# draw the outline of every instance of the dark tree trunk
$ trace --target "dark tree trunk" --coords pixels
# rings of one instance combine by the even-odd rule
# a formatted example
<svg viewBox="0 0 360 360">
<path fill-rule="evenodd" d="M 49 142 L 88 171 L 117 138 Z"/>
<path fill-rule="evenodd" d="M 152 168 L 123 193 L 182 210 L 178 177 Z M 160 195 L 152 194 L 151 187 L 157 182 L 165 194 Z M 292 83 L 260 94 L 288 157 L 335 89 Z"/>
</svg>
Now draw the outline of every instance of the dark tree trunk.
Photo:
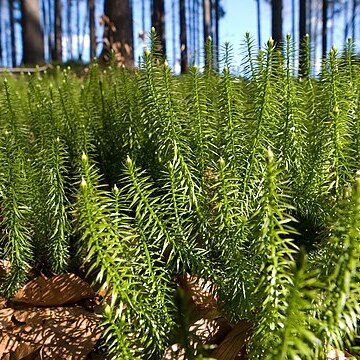
<svg viewBox="0 0 360 360">
<path fill-rule="evenodd" d="M 12 66 L 11 51 L 11 42 L 10 37 L 6 36 L 5 39 L 5 45 L 7 57 L 7 63 L 10 68 Z M 9 22 L 5 22 L 5 27 L 8 28 L 10 27 L 10 23 Z"/>
<path fill-rule="evenodd" d="M 187 36 L 186 19 L 185 0 L 180 0 L 180 34 L 181 56 L 181 74 L 185 73 L 188 69 L 188 64 L 187 43 Z"/>
<path fill-rule="evenodd" d="M 206 43 L 209 37 L 212 37 L 212 28 L 211 17 L 212 11 L 211 4 L 211 0 L 203 0 L 203 19 L 204 39 L 204 44 Z"/>
<path fill-rule="evenodd" d="M 62 61 L 62 33 L 61 4 L 61 0 L 55 0 L 54 15 L 54 23 L 55 27 L 54 31 L 55 35 L 54 46 L 53 57 L 52 55 L 53 60 L 60 62 Z"/>
<path fill-rule="evenodd" d="M 334 30 L 335 12 L 335 1 L 333 0 L 330 2 L 331 24 L 330 41 L 330 42 L 331 47 L 334 43 Z"/>
<path fill-rule="evenodd" d="M 196 7 L 197 1 L 192 1 L 192 5 L 191 12 L 188 14 L 191 15 L 191 19 L 192 31 L 189 35 L 190 38 L 191 36 L 192 50 L 192 63 L 194 64 L 196 60 L 195 59 L 197 49 L 196 40 Z"/>
<path fill-rule="evenodd" d="M 198 1 L 196 1 L 195 4 L 195 10 L 194 14 L 195 18 L 195 30 L 194 28 L 195 36 L 195 41 L 196 47 L 195 45 L 196 57 L 196 63 L 199 64 L 200 62 L 200 56 L 201 50 L 200 52 L 201 35 L 200 31 L 201 25 L 200 9 L 200 5 Z"/>
<path fill-rule="evenodd" d="M 43 25 L 42 30 L 43 28 L 44 49 L 44 58 L 46 63 L 46 49 L 47 43 L 45 46 L 45 39 L 49 38 L 48 37 L 48 23 L 49 19 L 47 18 L 45 0 L 41 0 L 41 5 L 42 21 Z"/>
<path fill-rule="evenodd" d="M 281 45 L 283 35 L 282 32 L 282 9 L 283 7 L 282 0 L 272 0 L 271 4 L 272 6 L 272 37 L 276 45 L 279 46 L 280 43 Z"/>
<path fill-rule="evenodd" d="M 308 18 L 307 25 L 307 31 L 309 35 L 311 41 L 313 41 L 313 22 L 312 18 L 313 14 L 312 6 L 312 2 L 311 0 L 307 0 L 306 6 L 307 10 L 307 20 Z"/>
<path fill-rule="evenodd" d="M 300 0 L 300 4 L 299 25 L 299 41 L 300 45 L 302 43 L 307 32 L 307 17 L 306 0 Z"/>
<path fill-rule="evenodd" d="M 73 47 L 72 38 L 72 23 L 71 19 L 72 7 L 72 2 L 71 0 L 67 0 L 67 17 L 66 21 L 67 25 L 67 30 L 68 44 L 67 42 L 68 48 L 68 55 L 72 60 L 73 56 L 72 51 Z"/>
<path fill-rule="evenodd" d="M 141 2 L 141 6 L 142 22 L 142 30 L 145 34 L 145 0 L 142 0 Z"/>
<path fill-rule="evenodd" d="M 328 1 L 326 0 L 322 0 L 322 57 L 324 58 L 326 57 L 327 49 L 327 19 L 328 5 Z"/>
<path fill-rule="evenodd" d="M 153 0 L 152 7 L 152 27 L 154 27 L 157 34 L 159 38 L 162 50 L 163 55 L 165 58 L 166 54 L 166 47 L 165 26 L 165 11 L 164 0 Z"/>
<path fill-rule="evenodd" d="M 10 30 L 11 50 L 11 58 L 12 66 L 15 67 L 16 65 L 16 49 L 15 32 L 15 28 L 14 9 L 14 0 L 9 0 L 8 2 L 9 10 Z"/>
<path fill-rule="evenodd" d="M 44 41 L 43 34 L 41 29 L 40 20 L 40 7 L 39 0 L 21 0 L 22 26 L 22 31 L 23 53 L 23 63 L 27 65 L 34 65 L 44 63 Z"/>
<path fill-rule="evenodd" d="M 349 16 L 349 5 L 348 1 L 345 1 L 344 8 L 344 43 L 346 43 L 348 39 L 349 35 L 349 24 L 348 20 Z"/>
<path fill-rule="evenodd" d="M 77 42 L 78 56 L 78 60 L 81 61 L 82 59 L 82 52 L 81 48 L 82 46 L 81 42 L 82 42 L 81 38 L 80 27 L 80 1 L 78 0 L 76 2 L 76 20 L 77 38 Z"/>
<path fill-rule="evenodd" d="M 48 22 L 47 33 L 47 37 L 49 56 L 49 60 L 52 60 L 55 53 L 54 37 L 53 32 L 54 27 L 52 19 L 52 10 L 51 12 L 52 6 L 52 2 L 51 0 L 47 0 L 47 16 Z"/>
<path fill-rule="evenodd" d="M 185 22 L 187 30 L 186 29 L 187 39 L 187 52 L 189 57 L 189 53 L 193 53 L 194 51 L 194 44 L 192 40 L 193 29 L 192 16 L 190 15 L 193 15 L 192 10 L 191 3 L 193 3 L 196 1 L 185 0 L 185 13 L 187 18 Z M 180 8 L 180 1 L 179 3 L 179 10 Z"/>
<path fill-rule="evenodd" d="M 291 14 L 292 24 L 292 40 L 295 41 L 295 0 L 292 0 Z M 305 1 L 304 0 L 300 0 L 300 2 L 301 4 L 301 1 Z M 301 12 L 301 9 L 300 10 Z"/>
<path fill-rule="evenodd" d="M 92 59 L 97 56 L 96 55 L 96 33 L 95 14 L 95 1 L 93 0 L 88 0 L 89 16 L 89 20 L 90 40 L 90 59 Z"/>
<path fill-rule="evenodd" d="M 306 14 L 307 16 L 306 5 L 306 1 L 308 0 L 300 0 L 300 4 L 299 5 L 300 9 L 299 20 L 299 44 L 300 48 L 299 53 L 299 68 L 300 76 L 304 75 L 306 71 L 305 67 L 306 65 L 306 57 L 305 59 L 306 54 L 306 50 L 303 46 L 303 44 L 307 31 L 307 21 Z"/>
<path fill-rule="evenodd" d="M 3 52 L 2 34 L 2 18 L 0 15 L 0 63 L 2 67 L 4 65 Z M 0 14 L 2 14 L 3 7 L 3 3 L 1 1 L 0 3 Z"/>
<path fill-rule="evenodd" d="M 351 22 L 352 26 L 352 39 L 355 43 L 356 31 L 356 18 L 357 4 L 357 0 L 353 0 L 352 3 L 352 18 Z"/>
<path fill-rule="evenodd" d="M 173 54 L 172 52 L 173 62 L 173 68 L 175 68 L 177 60 L 177 50 L 178 44 L 176 38 L 176 16 L 177 18 L 176 9 L 177 0 L 172 0 L 172 48 Z"/>
<path fill-rule="evenodd" d="M 258 46 L 260 50 L 262 45 L 261 34 L 261 8 L 260 3 L 261 5 L 261 0 L 257 0 L 257 28 L 258 42 Z"/>
<path fill-rule="evenodd" d="M 118 62 L 127 66 L 128 67 L 133 67 L 134 63 L 133 40 L 132 9 L 128 0 L 105 0 L 104 14 L 106 18 L 104 30 L 104 38 L 103 53 L 102 55 L 105 60 L 109 60 L 109 54 L 111 50 L 115 53 Z"/>
<path fill-rule="evenodd" d="M 220 13 L 220 9 L 219 0 L 215 0 L 215 33 L 216 57 L 216 63 L 218 67 L 219 65 L 219 53 L 220 49 L 219 38 L 219 27 Z"/>
</svg>

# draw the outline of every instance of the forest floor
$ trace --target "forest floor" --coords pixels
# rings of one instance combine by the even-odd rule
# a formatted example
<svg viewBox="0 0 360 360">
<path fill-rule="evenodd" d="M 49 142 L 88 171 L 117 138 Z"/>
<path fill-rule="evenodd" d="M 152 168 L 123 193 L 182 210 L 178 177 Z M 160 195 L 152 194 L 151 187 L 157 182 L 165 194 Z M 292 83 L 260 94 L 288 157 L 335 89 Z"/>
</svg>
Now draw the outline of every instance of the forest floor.
<svg viewBox="0 0 360 360">
<path fill-rule="evenodd" d="M 96 349 L 96 345 L 101 335 L 101 318 L 102 306 L 100 305 L 101 297 L 93 291 L 90 285 L 74 274 L 65 274 L 49 278 L 42 276 L 35 277 L 16 293 L 14 297 L 8 300 L 0 297 L 0 359 L 8 359 L 12 360 L 25 359 L 105 359 L 107 358 Z M 0 273 L 7 273 L 7 263 L 2 261 L 0 265 Z"/>
<path fill-rule="evenodd" d="M 22 359 L 27 360 L 49 359 L 106 360 L 107 357 L 98 346 L 102 331 L 101 322 L 101 314 L 103 310 L 102 300 L 106 293 L 98 293 L 85 281 L 75 274 L 69 273 L 48 278 L 43 275 L 35 277 L 17 292 L 14 297 L 8 300 L 0 297 L 0 359 L 18 360 Z M 222 315 L 213 291 L 213 285 L 200 278 L 186 274 L 177 280 L 178 287 L 186 303 L 190 325 L 188 332 L 188 343 L 195 352 L 194 356 L 201 353 L 206 354 L 206 359 L 233 360 L 246 360 L 246 345 L 254 325 L 245 319 L 233 325 Z M 163 360 L 185 360 L 187 357 L 184 345 L 181 341 L 169 347 L 165 352 Z M 341 359 L 349 359 L 345 354 L 337 350 L 329 351 L 328 360 Z M 9 265 L 5 260 L 0 260 L 0 280 L 9 270 Z M 179 339 L 184 338 L 183 334 L 179 334 Z"/>
</svg>

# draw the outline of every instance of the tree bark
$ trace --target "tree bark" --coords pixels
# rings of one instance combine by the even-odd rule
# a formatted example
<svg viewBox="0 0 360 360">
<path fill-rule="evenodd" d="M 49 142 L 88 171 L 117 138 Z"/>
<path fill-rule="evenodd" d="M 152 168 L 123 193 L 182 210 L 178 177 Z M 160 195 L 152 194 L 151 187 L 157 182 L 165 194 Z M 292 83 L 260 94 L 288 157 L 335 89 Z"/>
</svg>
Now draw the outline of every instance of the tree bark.
<svg viewBox="0 0 360 360">
<path fill-rule="evenodd" d="M 54 30 L 53 24 L 52 13 L 51 8 L 52 10 L 52 2 L 51 0 L 47 0 L 47 20 L 48 18 L 47 25 L 47 40 L 49 56 L 49 60 L 52 60 L 55 52 L 54 39 L 53 28 Z"/>
<path fill-rule="evenodd" d="M 327 19 L 328 1 L 326 0 L 322 0 L 322 57 L 325 58 L 327 53 Z"/>
<path fill-rule="evenodd" d="M 312 6 L 313 8 L 312 0 L 307 0 L 306 6 L 307 16 L 308 21 L 307 24 L 307 30 L 306 30 L 309 35 L 310 39 L 310 41 L 313 41 L 313 21 L 312 16 L 313 18 L 313 13 Z"/>
<path fill-rule="evenodd" d="M 96 33 L 95 14 L 95 1 L 93 0 L 88 0 L 89 16 L 89 20 L 90 40 L 90 59 L 92 59 L 97 56 L 96 55 Z"/>
<path fill-rule="evenodd" d="M 258 43 L 258 47 L 260 50 L 262 45 L 261 34 L 261 0 L 257 0 L 257 27 Z"/>
<path fill-rule="evenodd" d="M 176 16 L 177 18 L 176 9 L 177 0 L 172 0 L 172 48 L 173 66 L 174 70 L 177 62 L 177 52 L 178 44 L 176 40 Z M 181 14 L 180 16 L 180 22 L 181 20 Z M 181 35 L 181 29 L 180 31 L 180 37 Z"/>
<path fill-rule="evenodd" d="M 180 0 L 180 34 L 181 56 L 181 74 L 185 73 L 188 69 L 188 64 L 187 43 L 187 36 L 186 19 L 185 0 Z"/>
<path fill-rule="evenodd" d="M 299 5 L 300 9 L 299 20 L 299 68 L 300 76 L 304 76 L 305 72 L 306 72 L 305 65 L 306 60 L 305 58 L 307 49 L 304 49 L 303 44 L 307 31 L 307 21 L 306 1 L 308 0 L 300 0 L 300 4 Z"/>
<path fill-rule="evenodd" d="M 62 28 L 61 7 L 61 0 L 55 0 L 54 13 L 54 24 L 55 28 L 54 31 L 55 37 L 54 46 L 53 57 L 52 55 L 53 60 L 60 62 L 62 61 Z"/>
<path fill-rule="evenodd" d="M 67 43 L 68 49 L 68 55 L 71 60 L 73 57 L 72 51 L 73 47 L 72 36 L 72 23 L 71 19 L 72 7 L 72 2 L 71 0 L 67 0 L 67 20 L 66 18 L 67 26 L 67 35 L 68 39 Z"/>
<path fill-rule="evenodd" d="M 333 46 L 334 42 L 334 30 L 335 12 L 335 3 L 336 2 L 332 1 L 330 3 L 331 24 L 330 41 L 330 45 Z"/>
<path fill-rule="evenodd" d="M 215 0 L 215 33 L 216 59 L 216 66 L 219 67 L 219 55 L 220 47 L 219 40 L 220 42 L 219 35 L 219 30 L 220 12 L 220 7 L 219 0 Z"/>
<path fill-rule="evenodd" d="M 83 39 L 81 39 L 80 26 L 80 4 L 79 0 L 77 0 L 76 3 L 76 26 L 77 42 L 78 56 L 78 60 L 81 61 L 82 61 L 82 52 L 81 47 Z"/>
<path fill-rule="evenodd" d="M 292 30 L 292 41 L 295 41 L 295 9 L 296 5 L 295 4 L 295 0 L 292 0 L 291 10 Z M 300 2 L 301 4 L 301 1 L 305 1 L 304 0 L 300 0 Z M 300 11 L 301 13 L 301 8 Z"/>
<path fill-rule="evenodd" d="M 349 5 L 348 1 L 345 1 L 344 8 L 344 45 L 347 41 L 349 36 L 349 24 L 348 20 L 349 16 Z"/>
<path fill-rule="evenodd" d="M 3 53 L 3 49 L 2 34 L 2 30 L 3 26 L 2 25 L 2 18 L 0 15 L 0 63 L 2 67 L 4 64 Z M 2 13 L 3 7 L 2 9 L 3 4 L 4 3 L 0 2 L 0 14 Z"/>
<path fill-rule="evenodd" d="M 282 11 L 283 5 L 282 0 L 272 0 L 271 4 L 272 6 L 272 37 L 277 47 L 281 44 L 283 36 L 282 31 L 282 22 L 283 24 L 282 17 Z"/>
<path fill-rule="evenodd" d="M 44 41 L 43 34 L 40 23 L 40 7 L 39 0 L 22 0 L 21 5 L 22 21 L 21 19 L 22 27 L 23 57 L 23 62 L 25 65 L 29 65 L 44 64 Z"/>
<path fill-rule="evenodd" d="M 353 42 L 355 42 L 356 32 L 356 18 L 357 4 L 357 0 L 353 0 L 352 3 L 352 21 L 351 19 L 352 27 L 352 38 Z"/>
<path fill-rule="evenodd" d="M 165 26 L 165 11 L 164 0 L 153 0 L 152 9 L 152 27 L 154 27 L 158 36 L 160 40 L 162 50 L 164 58 L 166 55 L 166 47 Z"/>
<path fill-rule="evenodd" d="M 302 43 L 307 32 L 307 16 L 306 1 L 308 0 L 300 0 L 300 5 L 299 24 L 299 44 L 301 44 Z"/>
<path fill-rule="evenodd" d="M 211 0 L 203 0 L 203 19 L 204 39 L 204 44 L 206 43 L 209 37 L 212 37 L 212 33 L 211 28 L 212 30 L 211 15 L 212 11 L 211 6 Z"/>
<path fill-rule="evenodd" d="M 16 65 L 16 51 L 15 32 L 15 28 L 14 9 L 14 0 L 9 0 L 8 2 L 9 10 L 10 30 L 11 57 L 12 67 L 15 67 Z"/>
<path fill-rule="evenodd" d="M 104 60 L 109 60 L 109 55 L 111 50 L 113 51 L 118 62 L 128 67 L 133 67 L 134 63 L 133 38 L 132 13 L 132 9 L 128 0 L 105 0 L 104 14 L 105 14 L 104 40 L 102 56 Z"/>
</svg>

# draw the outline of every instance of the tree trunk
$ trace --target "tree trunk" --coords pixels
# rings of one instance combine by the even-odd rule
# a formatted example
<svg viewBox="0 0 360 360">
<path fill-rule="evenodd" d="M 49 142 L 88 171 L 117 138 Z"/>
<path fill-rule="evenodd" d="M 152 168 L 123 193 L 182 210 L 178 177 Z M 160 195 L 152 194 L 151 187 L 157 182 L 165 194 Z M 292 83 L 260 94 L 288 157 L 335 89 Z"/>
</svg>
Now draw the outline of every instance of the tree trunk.
<svg viewBox="0 0 360 360">
<path fill-rule="evenodd" d="M 3 50 L 3 40 L 2 42 L 3 36 L 2 38 L 3 26 L 2 18 L 0 15 L 0 63 L 3 67 L 5 62 L 3 56 L 4 55 Z M 2 14 L 3 7 L 3 3 L 1 1 L 0 3 L 0 14 Z"/>
<path fill-rule="evenodd" d="M 310 39 L 311 43 L 314 39 L 313 38 L 313 18 L 312 20 L 313 15 L 312 6 L 312 2 L 311 0 L 307 0 L 306 9 L 307 7 L 307 18 L 308 20 L 307 25 L 307 29 L 306 31 L 308 32 Z"/>
<path fill-rule="evenodd" d="M 161 43 L 162 51 L 164 58 L 166 55 L 166 47 L 165 26 L 165 13 L 164 0 L 153 0 L 152 7 L 152 27 L 154 27 L 159 38 Z"/>
<path fill-rule="evenodd" d="M 102 57 L 106 60 L 109 60 L 109 54 L 111 50 L 114 51 L 117 60 L 120 64 L 124 64 L 128 67 L 133 67 L 134 63 L 133 40 L 132 9 L 128 0 L 105 0 L 104 15 L 105 13 L 104 41 Z"/>
<path fill-rule="evenodd" d="M 22 28 L 23 56 L 23 63 L 26 65 L 34 65 L 44 63 L 44 41 L 43 34 L 41 29 L 40 20 L 40 7 L 39 0 L 21 0 Z"/>
<path fill-rule="evenodd" d="M 192 3 L 194 4 L 195 1 L 185 0 L 185 13 L 187 18 L 185 22 L 187 26 L 186 35 L 187 33 L 187 51 L 188 59 L 190 54 L 193 54 L 194 50 L 194 44 L 192 40 L 193 28 L 193 24 L 191 15 L 193 14 L 192 11 L 193 10 L 191 4 Z M 180 7 L 180 1 L 179 3 L 179 9 Z"/>
<path fill-rule="evenodd" d="M 295 39 L 295 6 L 296 8 L 295 4 L 295 0 L 292 0 L 291 12 L 292 26 L 292 40 L 294 43 Z M 305 1 L 304 0 L 300 0 L 300 2 L 301 4 L 301 1 Z M 300 11 L 301 13 L 301 8 Z"/>
<path fill-rule="evenodd" d="M 11 50 L 11 59 L 12 67 L 15 67 L 16 65 L 16 51 L 15 32 L 15 28 L 14 9 L 14 0 L 9 0 L 8 2 L 9 10 L 10 30 Z"/>
<path fill-rule="evenodd" d="M 78 60 L 81 61 L 82 59 L 82 54 L 81 45 L 82 39 L 81 40 L 80 22 L 80 1 L 78 0 L 76 2 L 76 25 L 77 33 L 76 31 L 77 37 L 77 42 L 78 56 Z"/>
<path fill-rule="evenodd" d="M 352 22 L 351 20 L 352 26 L 352 38 L 353 42 L 355 42 L 356 32 L 356 18 L 357 4 L 357 0 L 353 0 L 352 3 Z"/>
<path fill-rule="evenodd" d="M 211 0 L 203 0 L 203 19 L 204 39 L 204 44 L 206 43 L 209 37 L 212 37 L 212 33 L 211 28 L 212 30 L 211 15 L 212 11 L 211 6 Z"/>
<path fill-rule="evenodd" d="M 220 42 L 219 35 L 219 29 L 220 13 L 220 9 L 219 0 L 215 0 L 215 32 L 216 58 L 216 64 L 218 68 L 219 66 L 219 57 L 220 45 L 219 40 Z"/>
<path fill-rule="evenodd" d="M 49 38 L 48 37 L 48 23 L 49 19 L 47 19 L 46 9 L 45 0 L 41 0 L 41 12 L 42 18 L 41 20 L 43 25 L 42 27 L 44 43 L 44 55 L 45 63 L 47 57 L 49 58 L 48 54 L 46 50 L 47 43 L 45 43 L 45 39 Z"/>
<path fill-rule="evenodd" d="M 282 42 L 282 36 L 283 38 L 282 31 L 282 9 L 283 7 L 282 0 L 272 0 L 271 4 L 272 6 L 272 37 L 274 41 L 277 46 Z"/>
<path fill-rule="evenodd" d="M 174 70 L 177 62 L 177 48 L 178 44 L 176 38 L 176 16 L 177 18 L 176 9 L 177 0 L 172 0 L 172 22 L 171 20 L 172 26 L 172 48 L 173 66 Z M 181 34 L 181 29 L 180 31 L 180 36 Z M 181 22 L 181 17 L 180 20 Z"/>
<path fill-rule="evenodd" d="M 49 61 L 52 60 L 55 53 L 54 36 L 53 31 L 54 27 L 53 24 L 52 13 L 51 8 L 52 10 L 52 2 L 51 0 L 47 0 L 47 17 L 48 21 L 47 34 L 48 34 L 47 39 L 49 55 Z"/>
<path fill-rule="evenodd" d="M 307 13 L 306 8 L 306 1 L 308 0 L 300 0 L 300 4 L 299 5 L 300 9 L 299 20 L 299 44 L 300 48 L 299 53 L 299 66 L 300 76 L 304 76 L 306 69 L 304 68 L 306 64 L 305 63 L 306 59 L 305 58 L 307 49 L 304 49 L 303 44 L 307 31 L 307 21 L 306 17 Z"/>
<path fill-rule="evenodd" d="M 307 19 L 306 14 L 307 16 L 306 1 L 308 0 L 300 0 L 300 5 L 299 24 L 299 44 L 301 44 L 302 43 L 307 32 Z"/>
<path fill-rule="evenodd" d="M 261 34 L 261 10 L 260 3 L 261 5 L 261 0 L 257 0 L 257 27 L 258 43 L 258 47 L 260 50 L 262 45 Z"/>
<path fill-rule="evenodd" d="M 186 21 L 185 0 L 180 0 L 180 34 L 181 56 L 181 74 L 185 73 L 188 69 L 188 64 L 187 43 L 187 34 Z"/>
<path fill-rule="evenodd" d="M 349 16 L 349 5 L 348 1 L 345 1 L 344 8 L 344 43 L 346 43 L 348 39 L 349 35 L 349 24 L 348 20 Z"/>
<path fill-rule="evenodd" d="M 189 35 L 191 38 L 192 47 L 191 58 L 192 63 L 195 64 L 196 60 L 197 45 L 196 42 L 196 7 L 197 1 L 192 1 L 191 4 L 192 2 L 191 12 L 189 13 L 189 17 L 191 14 L 191 22 L 192 30 L 190 34 Z"/>
<path fill-rule="evenodd" d="M 96 33 L 95 14 L 95 1 L 93 0 L 88 0 L 89 16 L 89 20 L 90 40 L 90 59 L 92 59 L 97 56 L 96 55 Z"/>
<path fill-rule="evenodd" d="M 62 31 L 61 10 L 61 0 L 55 0 L 54 13 L 54 23 L 55 27 L 54 31 L 55 35 L 54 47 L 53 56 L 52 55 L 53 60 L 60 62 L 62 61 Z"/>
<path fill-rule="evenodd" d="M 72 23 L 71 19 L 72 7 L 72 2 L 71 0 L 67 0 L 67 35 L 68 39 L 67 43 L 68 49 L 68 56 L 71 60 L 73 58 L 72 49 L 73 49 L 72 34 Z"/>
<path fill-rule="evenodd" d="M 322 57 L 325 58 L 327 53 L 327 19 L 328 1 L 326 0 L 322 0 Z"/>
<path fill-rule="evenodd" d="M 330 2 L 331 24 L 330 41 L 330 45 L 333 46 L 334 42 L 334 30 L 335 12 L 335 2 L 334 0 Z"/>
<path fill-rule="evenodd" d="M 201 26 L 200 7 L 200 5 L 198 1 L 196 1 L 195 11 L 194 15 L 196 19 L 196 25 L 194 30 L 195 32 L 195 41 L 196 47 L 195 45 L 196 57 L 196 62 L 199 66 L 200 61 L 200 57 L 201 51 L 200 52 L 201 36 L 200 30 Z"/>
<path fill-rule="evenodd" d="M 5 39 L 5 44 L 7 59 L 7 65 L 8 67 L 12 67 L 11 50 L 11 41 L 9 36 L 6 36 Z M 8 29 L 10 27 L 10 23 L 9 22 L 5 22 L 5 27 Z"/>
</svg>

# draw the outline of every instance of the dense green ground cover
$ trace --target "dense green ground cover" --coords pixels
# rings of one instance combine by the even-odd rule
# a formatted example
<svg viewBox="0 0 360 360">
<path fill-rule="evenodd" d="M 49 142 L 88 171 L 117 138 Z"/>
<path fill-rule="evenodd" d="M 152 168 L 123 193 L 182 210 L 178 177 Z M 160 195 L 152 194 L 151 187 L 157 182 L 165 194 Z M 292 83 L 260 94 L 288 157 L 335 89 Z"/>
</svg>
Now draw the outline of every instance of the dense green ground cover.
<svg viewBox="0 0 360 360">
<path fill-rule="evenodd" d="M 0 165 L 1 257 L 11 260 L 11 271 L 1 290 L 9 297 L 26 280 L 30 267 L 59 273 L 74 269 L 82 262 L 113 295 L 104 313 L 105 342 L 116 359 L 160 359 L 165 348 L 172 343 L 181 323 L 174 279 L 186 271 L 212 281 L 225 312 L 232 320 L 249 319 L 255 324 L 248 348 L 249 358 L 272 359 L 321 359 L 329 345 L 344 348 L 356 337 L 359 311 L 360 201 L 360 109 L 360 66 L 350 43 L 341 55 L 332 48 L 317 78 L 306 76 L 311 70 L 309 60 L 302 79 L 295 74 L 291 41 L 286 44 L 282 56 L 270 40 L 264 51 L 255 52 L 248 37 L 242 66 L 247 76 L 237 77 L 230 74 L 231 50 L 226 44 L 220 72 L 207 65 L 203 73 L 194 67 L 185 76 L 175 77 L 166 63 L 151 50 L 145 52 L 139 69 L 130 71 L 112 66 L 103 71 L 94 63 L 85 79 L 79 80 L 69 70 L 14 79 L 10 75 L 1 82 L 0 113 Z"/>
</svg>

